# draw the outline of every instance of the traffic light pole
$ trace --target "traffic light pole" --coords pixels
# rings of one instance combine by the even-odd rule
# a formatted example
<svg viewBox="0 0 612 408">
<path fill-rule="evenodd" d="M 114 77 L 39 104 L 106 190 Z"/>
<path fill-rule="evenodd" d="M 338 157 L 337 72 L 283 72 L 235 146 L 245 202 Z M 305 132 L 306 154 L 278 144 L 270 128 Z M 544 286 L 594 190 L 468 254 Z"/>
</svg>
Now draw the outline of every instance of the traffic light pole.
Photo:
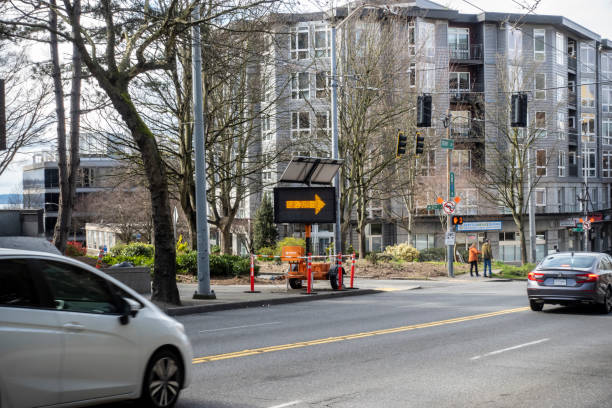
<svg viewBox="0 0 612 408">
<path fill-rule="evenodd" d="M 454 273 L 453 269 L 454 263 L 454 245 L 449 244 L 447 247 L 447 269 L 449 277 L 454 277 Z M 452 162 L 451 157 L 452 153 L 452 149 L 447 149 L 447 186 L 448 200 L 452 200 L 451 193 L 451 184 L 450 179 Z M 447 138 L 450 139 L 451 133 L 451 115 L 450 110 L 447 110 Z M 452 214 L 447 214 L 447 237 L 451 231 L 452 233 Z"/>
</svg>

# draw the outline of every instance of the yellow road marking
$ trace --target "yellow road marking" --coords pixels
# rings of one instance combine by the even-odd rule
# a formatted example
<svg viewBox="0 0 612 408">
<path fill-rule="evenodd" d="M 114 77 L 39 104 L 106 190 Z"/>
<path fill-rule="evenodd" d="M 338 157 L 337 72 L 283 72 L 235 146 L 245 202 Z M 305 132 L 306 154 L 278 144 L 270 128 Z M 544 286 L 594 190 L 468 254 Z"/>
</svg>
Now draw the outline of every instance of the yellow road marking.
<svg viewBox="0 0 612 408">
<path fill-rule="evenodd" d="M 222 354 L 199 357 L 192 360 L 192 364 L 197 364 L 226 359 L 242 357 L 265 353 L 306 347 L 367 337 L 408 331 L 418 329 L 438 326 L 480 319 L 497 316 L 525 311 L 529 310 L 528 306 L 518 308 L 508 309 L 495 312 L 474 315 L 444 320 L 385 329 L 326 338 L 280 345 L 257 348 Z"/>
</svg>

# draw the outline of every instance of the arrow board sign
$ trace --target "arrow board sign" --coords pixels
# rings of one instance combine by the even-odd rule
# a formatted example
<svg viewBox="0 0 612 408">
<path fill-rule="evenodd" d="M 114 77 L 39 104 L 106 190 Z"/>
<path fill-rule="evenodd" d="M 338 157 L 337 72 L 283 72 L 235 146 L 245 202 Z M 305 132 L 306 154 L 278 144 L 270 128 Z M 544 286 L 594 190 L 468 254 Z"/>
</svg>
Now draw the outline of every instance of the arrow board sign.
<svg viewBox="0 0 612 408">
<path fill-rule="evenodd" d="M 301 223 L 305 224 L 320 223 L 335 223 L 335 189 L 332 187 L 301 187 L 297 188 L 287 187 L 278 187 L 274 189 L 274 223 Z"/>
</svg>

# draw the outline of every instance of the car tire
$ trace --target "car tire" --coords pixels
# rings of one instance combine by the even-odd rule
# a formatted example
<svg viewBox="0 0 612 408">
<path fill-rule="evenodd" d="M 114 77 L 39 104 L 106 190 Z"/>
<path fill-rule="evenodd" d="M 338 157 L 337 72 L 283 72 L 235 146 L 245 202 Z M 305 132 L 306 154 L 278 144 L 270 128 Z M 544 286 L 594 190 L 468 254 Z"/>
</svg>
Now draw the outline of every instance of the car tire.
<svg viewBox="0 0 612 408">
<path fill-rule="evenodd" d="M 530 307 L 532 311 L 542 311 L 543 309 L 544 303 L 535 301 L 534 300 L 530 300 Z"/>
<path fill-rule="evenodd" d="M 166 408 L 170 408 L 174 406 L 178 399 L 179 394 L 183 384 L 184 371 L 182 362 L 176 353 L 170 350 L 165 349 L 156 352 L 150 360 L 145 371 L 145 374 L 140 402 L 142 407 Z"/>
<path fill-rule="evenodd" d="M 599 304 L 598 307 L 600 313 L 605 314 L 609 314 L 612 310 L 612 290 L 608 287 L 604 296 L 604 298 L 603 303 Z"/>
<path fill-rule="evenodd" d="M 334 266 L 329 269 L 328 275 L 332 289 L 337 290 L 339 286 L 338 279 L 338 269 L 340 269 L 342 274 L 343 288 L 345 285 L 344 286 L 345 278 L 345 272 L 343 267 Z"/>
<path fill-rule="evenodd" d="M 289 286 L 293 289 L 298 289 L 302 288 L 302 283 L 301 279 L 300 279 L 293 278 L 289 279 Z"/>
</svg>

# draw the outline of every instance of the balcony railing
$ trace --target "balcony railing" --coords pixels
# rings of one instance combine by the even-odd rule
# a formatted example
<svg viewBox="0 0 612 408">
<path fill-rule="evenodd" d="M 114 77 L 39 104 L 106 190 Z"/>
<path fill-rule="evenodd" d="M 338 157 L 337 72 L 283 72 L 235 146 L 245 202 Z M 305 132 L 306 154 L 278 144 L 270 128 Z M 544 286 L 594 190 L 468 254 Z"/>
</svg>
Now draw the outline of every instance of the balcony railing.
<svg viewBox="0 0 612 408">
<path fill-rule="evenodd" d="M 576 106 L 577 102 L 577 95 L 575 91 L 568 90 L 568 104 L 572 106 Z"/>
<path fill-rule="evenodd" d="M 481 121 L 472 120 L 471 123 L 459 123 L 461 124 L 454 123 L 451 127 L 451 137 L 454 139 L 479 139 L 484 137 L 483 125 Z"/>
<path fill-rule="evenodd" d="M 568 133 L 568 140 L 570 144 L 577 145 L 578 139 L 578 135 L 576 129 L 570 129 Z"/>
<path fill-rule="evenodd" d="M 452 60 L 483 60 L 483 51 L 482 44 L 472 44 L 468 47 L 459 47 L 455 45 L 449 45 L 449 58 Z"/>
<path fill-rule="evenodd" d="M 450 99 L 450 103 L 469 103 L 474 101 L 478 98 L 482 98 L 482 94 L 483 90 L 482 84 L 476 83 L 469 89 L 449 89 Z"/>
<path fill-rule="evenodd" d="M 578 70 L 577 69 L 577 61 L 576 57 L 570 56 L 568 56 L 568 68 L 574 71 Z"/>
<path fill-rule="evenodd" d="M 568 169 L 569 177 L 577 177 L 578 175 L 578 166 L 576 165 L 568 165 Z"/>
</svg>

